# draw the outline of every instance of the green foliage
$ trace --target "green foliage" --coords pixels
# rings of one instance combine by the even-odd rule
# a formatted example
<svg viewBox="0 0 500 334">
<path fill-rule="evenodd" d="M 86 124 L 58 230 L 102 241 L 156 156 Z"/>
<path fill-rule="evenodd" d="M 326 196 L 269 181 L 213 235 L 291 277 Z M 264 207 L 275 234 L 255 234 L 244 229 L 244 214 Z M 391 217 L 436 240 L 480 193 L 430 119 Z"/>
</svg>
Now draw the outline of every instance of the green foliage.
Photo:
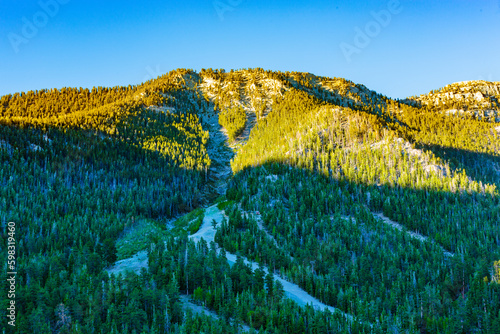
<svg viewBox="0 0 500 334">
<path fill-rule="evenodd" d="M 301 333 L 323 333 L 337 331 L 344 331 L 371 332 L 368 325 L 346 319 L 341 313 L 322 312 L 315 310 L 311 307 L 301 308 L 293 301 L 283 298 L 283 286 L 277 281 L 264 277 L 261 269 L 252 270 L 250 266 L 245 264 L 242 258 L 238 257 L 235 264 L 230 266 L 226 259 L 223 251 L 217 252 L 214 244 L 208 245 L 202 241 L 196 245 L 191 241 L 181 238 L 170 237 L 151 248 L 149 260 L 151 279 L 158 283 L 157 288 L 160 292 L 167 286 L 175 286 L 174 291 L 184 292 L 192 295 L 196 302 L 219 314 L 229 323 L 233 325 L 233 333 L 237 331 L 238 324 L 246 324 L 255 329 L 260 333 L 268 332 L 285 333 L 293 332 L 302 321 L 317 325 L 302 328 Z M 189 313 L 182 324 L 188 328 L 192 324 Z M 265 284 L 274 285 L 272 290 L 266 289 Z"/>
<path fill-rule="evenodd" d="M 227 192 L 227 198 L 240 202 L 243 210 L 262 213 L 264 232 L 252 218 L 247 222 L 237 213 L 229 215 L 229 221 L 222 224 L 215 239 L 226 248 L 273 268 L 280 268 L 281 273 L 324 302 L 339 307 L 344 311 L 398 330 L 412 332 L 424 327 L 429 331 L 455 333 L 457 329 L 449 324 L 464 321 L 461 312 L 481 313 L 481 302 L 473 297 L 480 290 L 487 302 L 487 329 L 496 321 L 500 305 L 491 298 L 496 288 L 492 283 L 481 287 L 473 284 L 475 277 L 484 277 L 485 268 L 500 256 L 499 233 L 496 222 L 500 220 L 497 186 L 500 182 L 494 168 L 500 152 L 500 138 L 491 124 L 462 117 L 453 117 L 420 108 L 403 105 L 387 99 L 377 107 L 354 103 L 349 108 L 335 106 L 315 98 L 318 94 L 310 91 L 306 82 L 287 92 L 282 99 L 275 99 L 272 112 L 252 130 L 248 143 L 240 149 L 232 164 L 233 171 L 238 173 Z M 372 212 L 381 212 L 404 227 L 401 232 L 374 219 Z M 483 326 L 479 318 L 469 317 L 462 331 L 472 331 Z M 408 231 L 419 233 L 428 238 L 429 243 L 408 237 Z M 270 230 L 277 243 L 268 242 Z M 467 310 L 459 302 L 461 298 L 467 300 Z M 479 158 L 483 163 L 470 164 L 473 158 Z M 456 254 L 450 258 L 446 250 Z M 242 220 L 247 227 L 242 229 Z M 379 314 L 394 314 L 387 317 Z"/>
<path fill-rule="evenodd" d="M 124 230 L 121 237 L 119 237 L 116 243 L 117 255 L 118 260 L 129 258 L 136 254 L 136 253 L 145 249 L 153 242 L 160 239 L 165 233 L 155 222 L 147 220 L 142 220 L 133 224 Z"/>
<path fill-rule="evenodd" d="M 217 204 L 217 208 L 220 210 L 224 210 L 229 206 L 233 205 L 235 203 L 234 201 L 226 200 L 224 201 L 222 201 Z"/>
<path fill-rule="evenodd" d="M 203 130 L 197 115 L 190 114 L 176 113 L 166 110 L 155 111 L 147 109 L 140 113 L 122 118 L 117 122 L 113 131 L 120 140 L 126 141 L 137 148 L 157 153 L 167 160 L 169 164 L 180 168 L 189 169 L 197 169 L 201 171 L 205 171 L 209 168 L 211 162 L 206 147 L 208 141 L 209 135 L 208 131 Z"/>
<path fill-rule="evenodd" d="M 486 218 L 494 212 L 485 197 L 468 202 L 465 195 L 449 195 L 429 190 L 425 191 L 397 190 L 388 186 L 372 187 L 345 180 L 334 180 L 307 171 L 278 165 L 266 165 L 266 169 L 278 174 L 280 181 L 273 182 L 266 179 L 262 169 L 248 169 L 236 176 L 233 187 L 243 192 L 242 207 L 248 212 L 261 211 L 264 229 L 271 232 L 279 247 L 274 245 L 254 220 L 250 219 L 245 230 L 241 230 L 241 212 L 229 214 L 229 221 L 221 226 L 215 240 L 227 249 L 279 270 L 281 274 L 324 302 L 373 323 L 379 321 L 388 325 L 398 323 L 399 330 L 415 331 L 422 311 L 428 326 L 433 326 L 435 331 L 454 333 L 449 324 L 460 320 L 457 302 L 464 295 L 471 310 L 481 313 L 481 302 L 475 304 L 470 297 L 477 289 L 471 285 L 480 268 L 479 262 L 490 263 L 500 255 L 500 250 L 495 241 L 489 242 L 485 239 L 478 241 L 471 239 L 469 234 L 479 235 L 473 225 L 481 224 L 480 231 L 491 230 L 496 219 Z M 424 242 L 409 236 L 407 230 L 399 231 L 375 219 L 371 211 L 379 211 L 382 204 L 387 205 L 383 212 L 413 231 L 417 231 L 431 237 L 430 242 Z M 496 287 L 490 284 L 481 288 L 486 297 L 487 312 L 493 323 L 500 308 L 500 304 L 493 300 Z M 466 216 L 451 221 L 443 219 L 450 207 L 443 207 L 443 200 L 448 204 L 453 197 L 459 199 L 461 205 L 451 206 L 452 210 Z M 388 317 L 379 317 L 394 309 L 399 309 L 400 314 Z M 460 222 L 463 231 L 451 228 L 457 222 L 470 221 L 470 226 Z M 433 228 L 440 236 L 440 246 L 433 233 L 429 233 Z M 416 302 L 422 295 L 426 298 L 423 306 Z M 445 250 L 451 248 L 456 256 L 446 255 Z M 423 225 L 412 225 L 421 220 L 425 221 L 426 231 Z M 252 184 L 258 184 L 257 189 L 250 195 Z M 455 248 L 448 246 L 456 242 L 460 245 Z M 477 324 L 469 324 L 469 330 Z M 419 206 L 417 199 L 425 204 Z M 370 200 L 368 211 L 367 196 Z"/>
<path fill-rule="evenodd" d="M 183 216 L 178 219 L 174 222 L 174 232 L 187 231 L 191 234 L 196 233 L 203 222 L 205 209 L 198 208 Z"/>
<path fill-rule="evenodd" d="M 225 128 L 227 132 L 230 141 L 234 141 L 236 137 L 238 137 L 243 131 L 245 127 L 246 123 L 246 114 L 244 109 L 240 106 L 234 106 L 224 110 L 219 113 L 219 124 Z"/>
<path fill-rule="evenodd" d="M 94 333 L 237 333 L 243 323 L 261 333 L 347 333 L 426 332 L 441 333 L 498 332 L 500 306 L 498 277 L 500 204 L 499 197 L 500 136 L 496 124 L 499 107 L 498 84 L 482 82 L 451 85 L 427 95 L 395 101 L 345 79 L 320 77 L 308 73 L 267 71 L 254 69 L 227 72 L 209 69 L 197 72 L 179 69 L 137 86 L 87 89 L 65 88 L 0 96 L 0 226 L 16 221 L 18 287 L 16 293 L 17 333 L 55 332 Z M 228 166 L 231 148 L 218 146 L 205 128 L 217 114 L 231 141 L 253 126 L 248 142 L 242 143 L 230 165 L 237 176 L 228 180 L 227 196 L 217 199 L 217 207 L 227 215 L 216 233 L 216 244 L 191 243 L 186 236 L 197 231 L 204 220 L 204 207 L 222 181 L 217 169 Z M 283 286 L 263 270 L 252 270 L 240 256 L 256 261 L 295 284 L 320 300 L 364 321 L 348 320 L 343 316 L 301 307 L 284 297 Z M 148 270 L 110 278 L 104 268 L 147 248 L 149 259 Z M 219 319 L 183 309 L 181 294 L 194 295 L 197 304 L 219 314 Z M 8 229 L 2 227 L 2 256 L 7 258 Z M 188 212 L 175 222 L 172 232 L 164 231 L 160 224 Z M 224 256 L 226 250 L 240 255 L 231 266 Z M 375 217 L 374 213 L 392 220 L 396 228 Z M 0 304 L 8 302 L 4 294 Z"/>
<path fill-rule="evenodd" d="M 187 229 L 190 234 L 192 234 L 196 233 L 199 229 L 203 222 L 203 216 L 200 216 L 195 220 L 190 223 Z"/>
<path fill-rule="evenodd" d="M 138 88 L 83 90 L 66 89 L 2 97 L 0 123 L 0 178 L 7 181 L 1 185 L 0 213 L 2 222 L 15 221 L 17 226 L 17 267 L 21 284 L 16 292 L 19 333 L 31 333 L 46 325 L 48 332 L 58 332 L 56 309 L 62 302 L 71 314 L 71 332 L 112 332 L 141 332 L 145 326 L 151 325 L 153 309 L 141 309 L 131 305 L 144 304 L 135 292 L 122 302 L 111 298 L 102 307 L 103 313 L 93 311 L 96 306 L 87 300 L 104 301 L 100 294 L 110 295 L 116 289 L 132 292 L 133 282 L 109 281 L 103 269 L 118 259 L 127 258 L 165 236 L 157 224 L 201 205 L 208 190 L 205 182 L 210 162 L 207 149 L 209 133 L 202 129 L 199 117 L 189 110 L 201 112 L 206 106 L 193 103 L 190 92 L 173 90 L 172 84 L 161 88 L 170 93 L 167 99 L 160 93 L 147 92 L 141 95 Z M 155 317 L 165 319 L 164 300 L 157 299 L 150 305 L 160 311 Z M 31 297 L 39 294 L 49 297 L 37 300 Z M 6 230 L 2 228 L 2 240 L 7 240 Z M 156 103 L 161 109 L 145 108 Z M 6 256 L 7 247 L 3 244 L 1 253 Z M 182 315 L 181 307 L 177 305 L 176 313 Z M 148 90 L 146 83 L 141 89 Z"/>
</svg>

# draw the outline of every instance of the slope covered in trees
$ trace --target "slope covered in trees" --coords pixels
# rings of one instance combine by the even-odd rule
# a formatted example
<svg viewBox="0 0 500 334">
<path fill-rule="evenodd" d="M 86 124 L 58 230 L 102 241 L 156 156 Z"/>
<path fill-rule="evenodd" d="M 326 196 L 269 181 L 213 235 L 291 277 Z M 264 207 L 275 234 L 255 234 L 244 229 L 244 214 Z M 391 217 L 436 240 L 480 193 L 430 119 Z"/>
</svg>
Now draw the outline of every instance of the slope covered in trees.
<svg viewBox="0 0 500 334">
<path fill-rule="evenodd" d="M 499 324 L 498 284 L 491 283 L 493 263 L 500 255 L 498 175 L 491 176 L 491 183 L 483 183 L 483 176 L 497 173 L 487 165 L 478 166 L 470 175 L 456 163 L 455 168 L 450 167 L 451 162 L 413 146 L 425 147 L 431 144 L 460 152 L 463 156 L 482 154 L 494 163 L 498 158 L 500 138 L 490 123 L 436 114 L 390 101 L 386 107 L 381 108 L 381 116 L 365 111 L 339 107 L 317 100 L 304 92 L 291 89 L 282 100 L 275 101 L 272 112 L 256 126 L 248 141 L 231 164 L 237 174 L 228 190 L 228 198 L 239 202 L 245 211 L 261 212 L 264 225 L 278 243 L 278 248 L 268 242 L 263 233 L 256 233 L 256 223 L 242 221 L 237 208 L 220 232 L 219 240 L 228 250 L 241 252 L 247 256 L 275 268 L 321 300 L 368 321 L 384 324 L 386 330 L 444 332 L 452 333 L 476 331 L 495 332 Z M 373 213 L 383 213 L 409 230 L 428 236 L 433 242 L 420 242 L 375 220 Z M 451 259 L 443 249 L 455 254 Z M 249 168 L 258 164 L 265 168 Z M 412 145 L 401 138 L 413 141 Z"/>
<path fill-rule="evenodd" d="M 234 333 L 247 328 L 262 333 L 417 332 L 442 333 L 500 333 L 500 288 L 498 274 L 500 255 L 500 206 L 498 188 L 500 184 L 500 138 L 495 116 L 498 110 L 498 84 L 483 82 L 454 84 L 425 96 L 396 101 L 344 79 L 320 77 L 308 73 L 267 71 L 260 69 L 230 71 L 206 69 L 198 72 L 180 69 L 136 86 L 105 88 L 63 88 L 7 95 L 0 98 L 0 216 L 3 256 L 7 257 L 8 221 L 16 222 L 17 254 L 16 333 Z M 217 230 L 216 244 L 189 241 L 183 228 L 170 228 L 172 219 L 208 204 L 223 191 L 220 205 L 228 217 Z M 105 269 L 117 260 L 117 247 L 124 247 L 123 235 L 135 228 L 154 224 L 156 231 L 130 249 L 148 251 L 148 266 L 139 274 L 109 275 Z M 355 320 L 297 305 L 286 297 L 272 276 L 244 265 L 243 257 L 265 266 L 323 302 L 353 316 Z M 217 318 L 184 310 L 180 294 L 187 294 L 194 302 L 218 314 Z M 201 225 L 188 217 L 181 219 L 192 234 Z M 233 267 L 225 259 L 224 250 L 241 255 Z M 382 215 L 403 227 L 398 230 L 378 218 Z M 2 295 L 0 301 L 4 315 L 9 300 Z M 427 237 L 426 241 L 411 237 L 409 231 Z M 3 278 L 2 289 L 7 292 L 7 281 Z M 11 330 L 3 321 L 1 329 Z"/>
</svg>

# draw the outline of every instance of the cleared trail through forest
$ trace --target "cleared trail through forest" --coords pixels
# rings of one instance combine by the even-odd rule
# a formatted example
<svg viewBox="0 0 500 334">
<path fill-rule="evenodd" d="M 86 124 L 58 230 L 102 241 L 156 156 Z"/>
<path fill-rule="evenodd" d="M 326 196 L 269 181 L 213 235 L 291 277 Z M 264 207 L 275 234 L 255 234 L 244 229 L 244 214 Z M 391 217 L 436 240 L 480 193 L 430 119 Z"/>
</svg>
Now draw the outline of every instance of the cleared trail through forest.
<svg viewBox="0 0 500 334">
<path fill-rule="evenodd" d="M 106 270 L 109 275 L 114 274 L 116 277 L 120 274 L 125 275 L 127 271 L 133 272 L 138 275 L 140 275 L 142 268 L 148 269 L 148 258 L 147 251 L 140 251 L 132 257 L 118 261 L 112 266 Z M 180 300 L 183 305 L 185 309 L 191 309 L 194 313 L 199 314 L 203 314 L 217 319 L 221 318 L 214 312 L 203 306 L 193 303 L 190 299 L 188 295 L 182 294 L 179 296 Z M 241 325 L 243 332 L 250 332 L 250 327 L 245 324 Z"/>
<path fill-rule="evenodd" d="M 334 307 L 325 304 L 309 294 L 297 285 L 286 280 L 275 274 L 273 274 L 275 280 L 279 281 L 283 286 L 286 296 L 299 304 L 299 305 L 304 306 L 307 304 L 312 305 L 314 309 L 322 310 L 322 311 L 327 309 L 331 312 L 339 312 L 342 314 L 348 319 L 352 321 L 354 318 L 353 316 L 345 313 Z M 212 221 L 215 220 L 218 226 L 222 222 L 223 216 L 223 212 L 215 205 L 206 209 L 203 223 L 197 233 L 193 234 L 189 238 L 198 243 L 203 238 L 209 245 L 211 241 L 214 241 L 216 231 L 212 225 Z M 237 256 L 233 254 L 226 252 L 226 257 L 229 263 L 232 264 L 236 263 Z M 249 264 L 253 270 L 257 269 L 260 265 L 258 263 L 250 261 L 244 258 L 245 264 Z M 264 267 L 264 271 L 267 273 L 268 269 Z"/>
<path fill-rule="evenodd" d="M 449 257 L 455 256 L 454 255 L 454 254 L 446 250 L 440 245 L 436 242 L 428 237 L 412 231 L 406 231 L 407 234 L 411 237 L 419 240 L 423 242 L 427 241 L 439 246 L 442 250 L 445 255 Z M 393 227 L 402 232 L 403 228 L 404 227 L 400 224 L 392 220 L 381 213 L 372 213 L 374 216 L 380 218 L 382 222 Z"/>
<path fill-rule="evenodd" d="M 207 147 L 208 154 L 212 162 L 210 169 L 209 177 L 215 188 L 215 192 L 220 195 L 225 194 L 227 187 L 227 180 L 231 177 L 232 173 L 230 162 L 234 155 L 234 151 L 226 145 L 227 138 L 218 122 L 218 115 L 214 113 L 208 113 L 202 116 L 204 129 L 209 131 L 210 137 Z"/>
</svg>

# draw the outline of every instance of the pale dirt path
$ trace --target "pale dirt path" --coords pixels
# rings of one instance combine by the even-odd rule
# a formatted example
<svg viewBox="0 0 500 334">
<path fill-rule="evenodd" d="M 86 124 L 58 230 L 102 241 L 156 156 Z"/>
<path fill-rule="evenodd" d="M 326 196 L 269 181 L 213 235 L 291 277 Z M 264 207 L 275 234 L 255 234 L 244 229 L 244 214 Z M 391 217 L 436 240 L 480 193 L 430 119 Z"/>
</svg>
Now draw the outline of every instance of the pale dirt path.
<svg viewBox="0 0 500 334">
<path fill-rule="evenodd" d="M 212 205 L 214 206 L 209 207 L 205 210 L 205 214 L 203 222 L 198 231 L 194 234 L 189 236 L 189 238 L 197 243 L 203 238 L 209 245 L 211 241 L 215 241 L 215 237 L 216 231 L 212 225 L 212 221 L 214 220 L 217 222 L 217 226 L 222 222 L 223 216 L 222 212 L 217 208 L 217 205 Z"/>
<path fill-rule="evenodd" d="M 222 128 L 218 123 L 218 116 L 214 113 L 210 113 L 203 115 L 204 125 L 204 129 L 209 130 L 210 138 L 208 142 L 207 149 L 209 156 L 212 161 L 210 168 L 209 178 L 214 183 L 215 191 L 220 195 L 225 194 L 227 187 L 227 180 L 231 177 L 232 173 L 230 162 L 234 155 L 234 151 L 226 146 L 227 137 Z"/>
<path fill-rule="evenodd" d="M 436 242 L 428 237 L 423 235 L 416 232 L 407 230 L 406 233 L 408 235 L 412 238 L 414 238 L 422 242 L 430 242 L 440 247 L 444 254 L 449 257 L 453 257 L 455 254 L 450 252 L 446 250 L 440 245 Z M 388 225 L 398 230 L 399 231 L 403 231 L 404 227 L 400 224 L 392 220 L 381 213 L 377 213 L 371 212 L 373 216 L 380 219 L 383 223 Z M 352 220 L 356 222 L 355 218 L 348 216 L 341 216 L 342 219 L 347 220 Z"/>
<path fill-rule="evenodd" d="M 306 292 L 297 285 L 286 280 L 285 280 L 276 274 L 273 274 L 275 280 L 280 281 L 283 286 L 286 296 L 299 304 L 299 305 L 303 306 L 307 304 L 312 305 L 313 308 L 322 311 L 327 309 L 331 312 L 341 312 L 348 320 L 353 320 L 352 315 L 347 314 L 331 306 L 328 306 Z M 205 212 L 203 223 L 198 232 L 188 237 L 196 242 L 197 242 L 203 238 L 209 245 L 211 241 L 214 241 L 215 234 L 215 230 L 211 223 L 214 219 L 219 225 L 222 221 L 223 217 L 223 212 L 215 205 L 208 208 Z M 229 263 L 232 264 L 236 263 L 237 256 L 226 251 L 226 257 Z M 244 259 L 245 263 L 250 265 L 253 270 L 257 269 L 260 264 Z M 264 271 L 267 273 L 268 269 L 264 267 Z"/>
<path fill-rule="evenodd" d="M 445 249 L 433 240 L 428 237 L 418 233 L 411 231 L 406 231 L 407 234 L 411 237 L 423 242 L 427 241 L 437 245 L 441 248 L 443 252 L 446 256 L 450 257 L 454 256 L 454 254 L 445 250 Z M 403 226 L 400 224 L 392 220 L 381 213 L 372 213 L 374 216 L 380 218 L 381 221 L 386 224 L 389 225 L 398 230 L 401 231 L 403 230 Z"/>
</svg>

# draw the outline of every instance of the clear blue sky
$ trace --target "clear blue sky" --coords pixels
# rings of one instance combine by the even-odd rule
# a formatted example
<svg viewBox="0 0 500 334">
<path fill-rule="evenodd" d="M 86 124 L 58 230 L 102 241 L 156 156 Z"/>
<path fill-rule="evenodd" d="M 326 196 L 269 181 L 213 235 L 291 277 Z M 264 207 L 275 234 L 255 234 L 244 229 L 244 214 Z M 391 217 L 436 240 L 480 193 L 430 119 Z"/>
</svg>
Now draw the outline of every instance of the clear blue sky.
<svg viewBox="0 0 500 334">
<path fill-rule="evenodd" d="M 176 68 L 215 68 L 236 69 L 254 67 L 285 71 L 304 71 L 325 76 L 346 78 L 391 97 L 399 98 L 427 92 L 453 82 L 480 79 L 500 82 L 500 0 L 401 0 L 399 5 L 384 0 L 378 1 L 234 0 L 132 1 L 58 0 L 24 1 L 1 0 L 0 7 L 0 94 L 47 88 L 107 86 L 137 84 Z M 372 13 L 384 11 L 380 18 L 378 23 Z"/>
</svg>

